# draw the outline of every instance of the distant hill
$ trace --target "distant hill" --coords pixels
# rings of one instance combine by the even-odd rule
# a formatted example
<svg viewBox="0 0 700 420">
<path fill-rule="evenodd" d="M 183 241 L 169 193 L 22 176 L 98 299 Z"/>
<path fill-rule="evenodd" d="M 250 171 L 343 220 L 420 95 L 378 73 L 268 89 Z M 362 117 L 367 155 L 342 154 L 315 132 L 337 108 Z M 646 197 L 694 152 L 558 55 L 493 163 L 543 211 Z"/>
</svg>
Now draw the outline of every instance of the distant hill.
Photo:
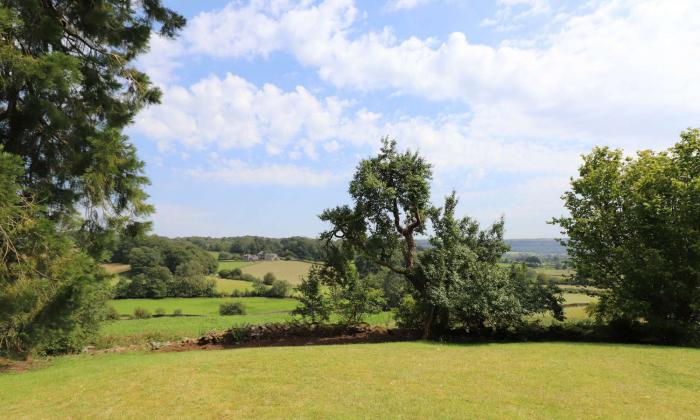
<svg viewBox="0 0 700 420">
<path fill-rule="evenodd" d="M 538 254 L 566 254 L 566 248 L 561 245 L 558 241 L 552 238 L 538 238 L 534 239 L 510 239 L 505 241 L 511 246 L 511 252 L 520 252 Z"/>
<path fill-rule="evenodd" d="M 562 246 L 554 238 L 537 238 L 533 239 L 508 239 L 504 241 L 511 247 L 511 252 L 517 252 L 543 255 L 554 254 L 566 254 L 566 248 Z M 430 246 L 427 240 L 421 239 L 416 241 L 418 249 L 424 249 Z"/>
</svg>

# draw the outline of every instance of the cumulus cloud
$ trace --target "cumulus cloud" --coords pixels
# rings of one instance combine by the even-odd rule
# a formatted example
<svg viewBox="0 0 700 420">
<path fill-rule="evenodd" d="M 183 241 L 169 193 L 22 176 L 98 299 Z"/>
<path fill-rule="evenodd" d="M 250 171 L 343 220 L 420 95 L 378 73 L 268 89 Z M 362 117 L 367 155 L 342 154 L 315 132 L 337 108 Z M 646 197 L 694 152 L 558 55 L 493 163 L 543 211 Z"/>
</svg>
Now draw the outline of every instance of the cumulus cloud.
<svg viewBox="0 0 700 420">
<path fill-rule="evenodd" d="M 387 10 L 392 11 L 410 10 L 415 8 L 419 6 L 427 4 L 434 0 L 390 0 L 386 3 L 385 7 Z"/>
<path fill-rule="evenodd" d="M 260 88 L 235 75 L 229 73 L 222 78 L 211 76 L 188 87 L 176 85 L 165 87 L 162 105 L 146 109 L 138 115 L 134 129 L 157 142 L 162 150 L 167 150 L 175 143 L 182 143 L 190 148 L 203 150 L 212 146 L 224 150 L 235 148 L 249 148 L 262 143 L 270 154 L 280 154 L 290 142 L 302 139 L 311 142 L 333 139 L 333 134 L 346 123 L 341 116 L 348 103 L 334 97 L 318 98 L 301 86 L 292 91 L 284 92 L 274 85 L 267 84 Z"/>
<path fill-rule="evenodd" d="M 336 97 L 317 97 L 301 86 L 286 92 L 271 83 L 260 88 L 240 77 L 229 73 L 222 78 L 211 76 L 188 87 L 172 86 L 165 89 L 163 104 L 140 113 L 132 130 L 157 142 L 163 151 L 181 149 L 220 152 L 235 148 L 242 149 L 258 147 L 273 156 L 287 156 L 292 159 L 306 158 L 317 159 L 320 153 L 335 154 L 344 146 L 377 148 L 379 137 L 390 135 L 397 138 L 403 147 L 408 147 L 426 154 L 440 173 L 455 170 L 484 173 L 495 171 L 502 172 L 536 173 L 543 170 L 563 172 L 570 167 L 580 149 L 573 147 L 542 143 L 542 137 L 530 138 L 523 135 L 528 131 L 527 123 L 507 118 L 508 108 L 493 113 L 476 108 L 473 113 L 446 114 L 435 118 L 401 115 L 387 115 L 354 106 Z M 201 177 L 214 173 L 229 178 L 243 179 L 239 173 L 258 173 L 238 160 L 222 164 L 218 162 L 212 165 L 225 168 L 214 171 L 196 171 L 192 174 Z M 273 176 L 265 182 L 320 184 L 304 171 L 292 171 L 290 167 L 273 167 L 279 174 L 289 171 L 289 176 Z M 506 120 L 507 127 L 500 126 Z"/>
<path fill-rule="evenodd" d="M 700 84 L 695 82 L 700 70 L 700 16 L 700 4 L 693 0 L 666 2 L 655 0 L 613 0 L 599 3 L 584 15 L 566 17 L 556 30 L 538 35 L 536 42 L 514 39 L 495 46 L 473 43 L 462 33 L 453 33 L 443 40 L 415 38 L 397 39 L 389 29 L 377 32 L 356 33 L 355 26 L 360 15 L 352 0 L 337 0 L 292 2 L 258 0 L 242 5 L 234 2 L 220 10 L 201 14 L 194 18 L 183 36 L 183 49 L 189 53 L 225 57 L 264 56 L 283 50 L 293 54 L 301 64 L 316 68 L 321 78 L 337 86 L 361 90 L 387 90 L 437 101 L 456 101 L 492 114 L 508 107 L 509 118 L 521 121 L 546 137 L 564 131 L 593 140 L 642 142 L 646 146 L 655 146 L 695 120 L 700 112 Z M 539 13 L 550 8 L 543 0 L 501 0 L 502 7 L 510 13 Z"/>
<path fill-rule="evenodd" d="M 291 187 L 321 187 L 337 181 L 342 175 L 328 171 L 318 171 L 311 168 L 288 164 L 271 164 L 256 166 L 236 159 L 224 160 L 214 160 L 207 168 L 190 169 L 187 173 L 192 177 L 199 180 L 221 182 L 233 185 L 273 185 Z"/>
</svg>

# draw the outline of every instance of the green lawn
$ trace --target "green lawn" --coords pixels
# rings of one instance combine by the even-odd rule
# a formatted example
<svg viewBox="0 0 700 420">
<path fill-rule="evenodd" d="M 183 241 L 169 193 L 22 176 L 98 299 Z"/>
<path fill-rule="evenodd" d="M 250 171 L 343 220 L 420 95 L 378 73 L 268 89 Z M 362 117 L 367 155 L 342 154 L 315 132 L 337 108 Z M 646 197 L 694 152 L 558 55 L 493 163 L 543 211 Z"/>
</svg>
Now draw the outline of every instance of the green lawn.
<svg viewBox="0 0 700 420">
<path fill-rule="evenodd" d="M 5 418 L 300 418 L 398 418 L 656 418 L 700 418 L 700 350 L 666 347 L 597 344 L 539 343 L 456 345 L 411 342 L 355 345 L 252 348 L 217 351 L 198 351 L 178 353 L 136 353 L 70 356 L 54 359 L 51 366 L 27 372 L 0 374 L 0 397 Z"/>
</svg>

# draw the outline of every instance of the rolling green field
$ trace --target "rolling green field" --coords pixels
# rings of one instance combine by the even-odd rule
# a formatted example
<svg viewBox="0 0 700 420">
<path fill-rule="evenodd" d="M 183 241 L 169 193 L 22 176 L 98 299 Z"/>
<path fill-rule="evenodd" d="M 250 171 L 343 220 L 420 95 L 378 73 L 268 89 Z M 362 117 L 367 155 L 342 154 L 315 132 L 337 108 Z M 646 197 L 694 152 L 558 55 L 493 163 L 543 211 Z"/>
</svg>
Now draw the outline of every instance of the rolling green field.
<svg viewBox="0 0 700 420">
<path fill-rule="evenodd" d="M 247 281 L 237 280 L 223 279 L 217 276 L 210 276 L 210 278 L 214 279 L 217 285 L 216 288 L 217 292 L 221 293 L 230 294 L 235 290 L 240 291 L 252 290 L 252 283 Z"/>
<path fill-rule="evenodd" d="M 241 302 L 245 305 L 248 314 L 274 313 L 287 312 L 293 309 L 297 305 L 297 301 L 293 299 L 286 299 L 255 297 L 249 297 L 247 298 L 174 298 L 152 299 L 125 299 L 113 300 L 109 303 L 121 314 L 127 315 L 132 313 L 136 307 L 140 307 L 145 308 L 153 312 L 158 308 L 164 308 L 167 314 L 171 314 L 176 309 L 181 309 L 184 315 L 218 315 L 218 308 L 221 303 L 234 301 Z"/>
<path fill-rule="evenodd" d="M 101 327 L 97 346 L 102 348 L 145 343 L 151 341 L 175 341 L 184 338 L 194 338 L 215 330 L 220 331 L 230 328 L 235 325 L 268 323 L 290 320 L 289 312 L 297 306 L 297 301 L 293 299 L 280 299 L 256 297 L 254 298 L 176 298 L 154 299 L 130 299 L 114 300 L 109 303 L 122 315 L 131 315 L 136 307 L 142 307 L 153 313 L 159 308 L 164 309 L 167 315 L 171 315 L 175 309 L 180 309 L 185 316 L 176 317 L 170 316 L 141 319 L 125 319 L 105 322 Z M 246 308 L 246 315 L 222 316 L 218 314 L 219 304 L 232 301 L 242 302 Z"/>
<path fill-rule="evenodd" d="M 159 417 L 328 418 L 428 418 L 650 418 L 700 418 L 700 349 L 604 344 L 531 343 L 465 345 L 449 345 L 419 342 L 400 343 L 258 348 L 172 353 L 132 353 L 61 357 L 52 361 L 51 366 L 27 372 L 0 374 L 0 399 L 3 403 L 3 416 L 10 418 L 155 418 Z"/>
</svg>

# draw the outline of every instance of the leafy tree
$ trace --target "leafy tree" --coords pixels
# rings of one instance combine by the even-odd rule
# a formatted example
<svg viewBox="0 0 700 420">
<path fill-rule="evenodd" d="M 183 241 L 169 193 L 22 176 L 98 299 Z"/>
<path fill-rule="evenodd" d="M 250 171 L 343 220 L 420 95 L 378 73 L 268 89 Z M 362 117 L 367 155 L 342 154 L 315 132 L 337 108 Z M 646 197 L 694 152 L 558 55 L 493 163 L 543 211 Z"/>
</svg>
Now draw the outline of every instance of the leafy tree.
<svg viewBox="0 0 700 420">
<path fill-rule="evenodd" d="M 284 280 L 274 280 L 270 288 L 267 292 L 266 295 L 270 297 L 281 298 L 287 297 L 291 289 L 290 283 Z"/>
<path fill-rule="evenodd" d="M 116 297 L 121 298 L 163 298 L 169 296 L 169 292 L 173 287 L 173 274 L 165 267 L 158 266 L 154 267 L 149 267 L 128 279 L 126 277 L 122 277 L 116 288 Z"/>
<path fill-rule="evenodd" d="M 315 264 L 309 271 L 308 276 L 303 279 L 301 283 L 296 289 L 299 293 L 299 304 L 292 312 L 293 315 L 297 315 L 304 319 L 316 324 L 328 321 L 332 310 L 332 303 L 329 297 L 323 292 L 323 278 L 319 267 Z"/>
<path fill-rule="evenodd" d="M 276 276 L 273 274 L 275 273 L 267 272 L 263 277 L 263 283 L 267 285 L 272 285 L 276 279 Z"/>
<path fill-rule="evenodd" d="M 135 247 L 129 252 L 128 261 L 131 267 L 131 271 L 138 273 L 142 272 L 148 268 L 160 266 L 162 259 L 160 252 L 156 248 L 142 247 Z"/>
<path fill-rule="evenodd" d="M 364 287 L 359 281 L 357 289 L 346 285 L 361 279 L 353 262 L 357 252 L 371 262 L 403 276 L 411 287 L 417 311 L 415 315 L 421 317 L 425 337 L 437 335 L 454 326 L 453 318 L 467 328 L 488 326 L 499 327 L 512 324 L 517 317 L 528 313 L 523 310 L 507 311 L 505 301 L 518 302 L 522 299 L 507 273 L 497 268 L 497 261 L 508 248 L 502 239 L 503 221 L 484 231 L 479 231 L 479 225 L 469 219 L 454 220 L 456 197 L 447 197 L 444 213 L 430 205 L 430 183 L 432 176 L 430 165 L 416 153 L 397 151 L 396 142 L 385 138 L 379 155 L 360 162 L 349 189 L 355 207 L 343 206 L 324 211 L 319 218 L 331 224 L 331 229 L 320 235 L 327 247 L 329 265 L 348 291 L 360 290 Z M 427 221 L 432 221 L 436 235 L 430 240 L 434 248 L 418 256 L 415 236 L 427 233 Z M 472 305 L 471 309 L 465 311 L 465 305 Z"/>
<path fill-rule="evenodd" d="M 18 182 L 22 176 L 22 166 L 20 158 L 3 152 L 0 148 L 0 354 L 22 356 L 32 353 L 57 353 L 76 350 L 85 345 L 97 330 L 99 322 L 105 315 L 106 301 L 109 297 L 108 275 L 98 268 L 92 259 L 76 249 L 75 245 L 67 236 L 58 234 L 54 222 L 45 217 L 45 210 L 21 194 L 21 187 Z"/>
<path fill-rule="evenodd" d="M 630 324 L 643 320 L 663 338 L 670 340 L 681 339 L 700 332 L 700 205 L 700 129 L 689 129 L 681 134 L 679 142 L 669 150 L 656 153 L 649 150 L 638 152 L 635 158 L 625 158 L 621 150 L 597 148 L 583 158 L 578 178 L 571 180 L 571 189 L 564 194 L 563 199 L 570 216 L 554 219 L 568 238 L 566 242 L 571 261 L 580 275 L 591 278 L 594 285 L 606 290 L 596 308 L 598 320 L 619 321 Z"/>
<path fill-rule="evenodd" d="M 334 246 L 332 240 L 339 239 L 349 248 L 360 253 L 371 262 L 404 276 L 421 296 L 428 298 L 428 290 L 424 280 L 415 269 L 416 249 L 415 235 L 426 233 L 426 221 L 430 208 L 430 195 L 429 182 L 433 176 L 430 165 L 416 153 L 406 152 L 402 154 L 397 151 L 395 141 L 384 138 L 379 156 L 361 161 L 350 185 L 350 194 L 356 207 L 343 206 L 325 210 L 320 216 L 321 220 L 331 223 L 332 229 L 323 233 L 321 237 L 328 246 Z M 397 261 L 397 255 L 402 261 Z"/>
<path fill-rule="evenodd" d="M 67 1 L 47 0 L 43 1 L 5 0 L 0 7 L 0 57 L 0 142 L 6 152 L 21 157 L 24 171 L 21 183 L 22 194 L 33 194 L 38 202 L 45 204 L 48 215 L 65 226 L 74 226 L 79 207 L 84 209 L 84 218 L 78 222 L 80 244 L 95 256 L 102 257 L 103 248 L 109 244 L 116 228 L 130 226 L 123 232 L 140 227 L 136 218 L 152 211 L 142 187 L 147 181 L 142 174 L 143 163 L 137 158 L 135 149 L 121 132 L 142 107 L 159 101 L 160 93 L 151 83 L 146 75 L 133 66 L 134 59 L 146 50 L 153 29 L 158 26 L 161 36 L 173 37 L 185 22 L 183 17 L 162 6 L 160 0 L 134 1 L 129 0 Z"/>
<path fill-rule="evenodd" d="M 529 267 L 539 267 L 543 264 L 542 263 L 541 259 L 537 256 L 532 255 L 534 256 L 528 256 L 523 260 L 525 264 Z"/>
<path fill-rule="evenodd" d="M 430 240 L 432 247 L 421 253 L 419 269 L 429 288 L 429 294 L 427 320 L 434 319 L 439 332 L 454 328 L 462 328 L 470 332 L 482 332 L 486 330 L 501 330 L 521 323 L 524 317 L 533 313 L 551 310 L 560 315 L 561 309 L 556 299 L 541 301 L 534 299 L 535 295 L 551 296 L 550 290 L 539 284 L 511 274 L 508 269 L 497 265 L 502 254 L 508 249 L 503 239 L 504 221 L 500 220 L 485 231 L 480 230 L 478 222 L 466 217 L 457 220 L 454 215 L 458 200 L 454 193 L 447 197 L 444 208 L 431 210 L 432 227 L 435 233 Z"/>
</svg>

